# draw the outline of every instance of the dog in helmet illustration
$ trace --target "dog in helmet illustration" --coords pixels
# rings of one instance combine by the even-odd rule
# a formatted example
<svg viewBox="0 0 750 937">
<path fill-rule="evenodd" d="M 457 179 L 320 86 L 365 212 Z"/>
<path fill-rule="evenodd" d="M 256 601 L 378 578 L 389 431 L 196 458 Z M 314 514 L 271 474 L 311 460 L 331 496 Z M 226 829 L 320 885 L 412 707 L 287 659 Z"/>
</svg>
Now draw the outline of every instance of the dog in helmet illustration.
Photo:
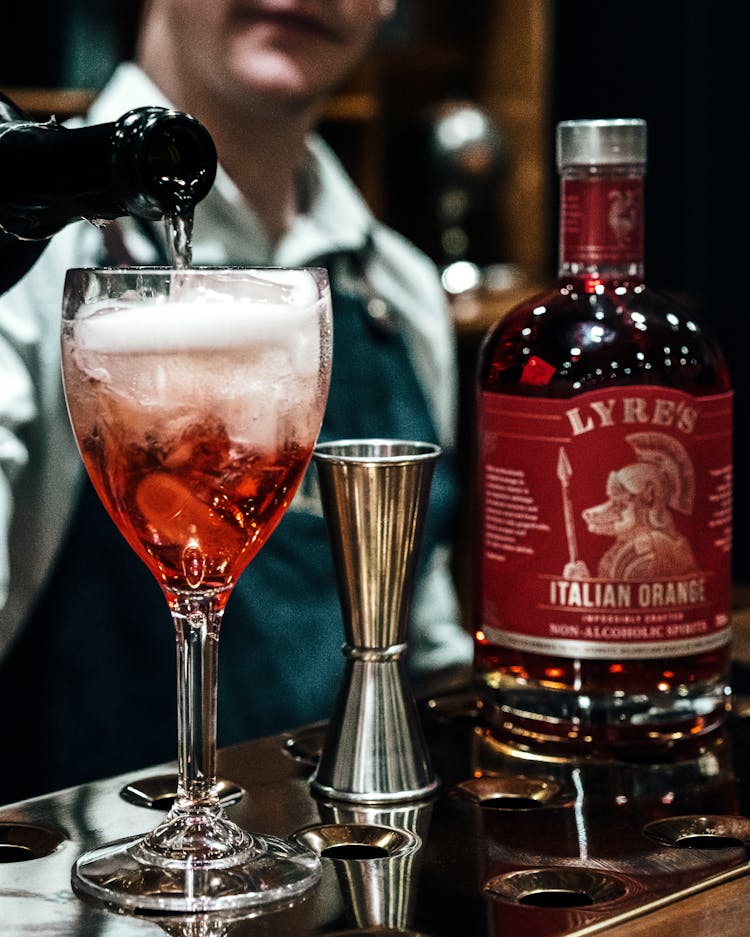
<svg viewBox="0 0 750 937">
<path fill-rule="evenodd" d="M 690 542 L 676 529 L 675 514 L 690 516 L 693 510 L 695 495 L 695 471 L 687 452 L 679 441 L 662 433 L 645 432 L 630 435 L 625 439 L 636 455 L 636 461 L 610 472 L 606 484 L 606 500 L 581 512 L 590 533 L 613 538 L 614 542 L 600 558 L 597 570 L 597 578 L 621 580 L 643 580 L 684 575 L 696 571 L 698 567 Z"/>
</svg>

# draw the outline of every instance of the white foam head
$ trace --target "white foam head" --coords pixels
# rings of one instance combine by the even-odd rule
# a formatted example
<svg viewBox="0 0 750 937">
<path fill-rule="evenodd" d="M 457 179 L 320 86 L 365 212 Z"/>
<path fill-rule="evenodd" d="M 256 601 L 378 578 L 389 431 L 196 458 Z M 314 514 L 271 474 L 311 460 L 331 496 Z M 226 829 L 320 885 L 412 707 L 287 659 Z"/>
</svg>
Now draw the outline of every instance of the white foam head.
<svg viewBox="0 0 750 937">
<path fill-rule="evenodd" d="M 169 295 L 122 294 L 116 299 L 98 299 L 81 307 L 63 334 L 66 358 L 80 376 L 67 384 L 69 397 L 90 399 L 93 416 L 103 406 L 115 407 L 132 436 L 151 434 L 167 438 L 180 432 L 180 421 L 194 421 L 198 413 L 222 420 L 233 439 L 273 450 L 285 428 L 294 425 L 296 438 L 304 439 L 317 433 L 325 399 L 321 382 L 330 349 L 330 291 L 307 270 L 279 270 L 243 278 L 212 271 L 208 277 L 173 272 Z"/>
<path fill-rule="evenodd" d="M 156 296 L 148 300 L 124 295 L 118 300 L 102 299 L 80 308 L 75 325 L 75 343 L 80 351 L 104 354 L 163 353 L 216 350 L 265 345 L 287 346 L 318 341 L 320 304 L 328 300 L 326 295 L 321 299 L 318 286 L 308 270 L 273 270 L 265 278 L 242 279 L 212 275 L 209 286 L 200 278 L 176 274 L 169 296 Z"/>
</svg>

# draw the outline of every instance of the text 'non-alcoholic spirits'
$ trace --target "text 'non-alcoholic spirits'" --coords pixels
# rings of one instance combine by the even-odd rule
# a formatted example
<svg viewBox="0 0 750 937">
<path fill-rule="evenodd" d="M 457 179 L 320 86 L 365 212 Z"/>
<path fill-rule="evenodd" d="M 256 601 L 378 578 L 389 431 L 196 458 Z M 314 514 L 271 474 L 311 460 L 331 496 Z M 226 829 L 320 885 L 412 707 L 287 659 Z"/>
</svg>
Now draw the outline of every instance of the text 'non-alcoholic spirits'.
<svg viewBox="0 0 750 937">
<path fill-rule="evenodd" d="M 481 348 L 478 373 L 479 585 L 476 606 L 475 668 L 486 713 L 495 729 L 518 744 L 577 753 L 605 753 L 625 747 L 669 743 L 720 724 L 728 707 L 732 494 L 732 395 L 723 355 L 694 314 L 645 286 L 643 264 L 643 193 L 646 158 L 646 125 L 644 120 L 563 121 L 557 127 L 557 161 L 561 176 L 559 277 L 554 288 L 517 306 L 488 333 Z"/>
</svg>

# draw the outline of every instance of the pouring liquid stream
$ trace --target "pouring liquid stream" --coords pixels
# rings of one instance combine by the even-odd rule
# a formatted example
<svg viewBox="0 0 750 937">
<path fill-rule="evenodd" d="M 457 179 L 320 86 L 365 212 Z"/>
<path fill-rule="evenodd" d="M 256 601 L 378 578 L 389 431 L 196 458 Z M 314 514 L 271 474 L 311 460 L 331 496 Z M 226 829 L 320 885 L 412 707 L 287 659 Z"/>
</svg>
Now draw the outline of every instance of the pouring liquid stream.
<svg viewBox="0 0 750 937">
<path fill-rule="evenodd" d="M 189 269 L 192 265 L 192 236 L 194 215 L 193 206 L 184 204 L 172 214 L 165 216 L 164 221 L 169 262 L 171 266 L 178 270 Z"/>
</svg>

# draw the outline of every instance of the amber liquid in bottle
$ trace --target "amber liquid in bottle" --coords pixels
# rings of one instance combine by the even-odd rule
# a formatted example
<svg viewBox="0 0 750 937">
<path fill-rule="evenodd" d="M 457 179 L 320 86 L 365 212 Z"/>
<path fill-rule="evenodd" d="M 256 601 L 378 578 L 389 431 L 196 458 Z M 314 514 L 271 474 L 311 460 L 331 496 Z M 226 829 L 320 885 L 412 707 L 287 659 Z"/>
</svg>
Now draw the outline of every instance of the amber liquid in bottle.
<svg viewBox="0 0 750 937">
<path fill-rule="evenodd" d="M 711 496 L 723 503 L 712 517 L 712 552 L 722 569 L 707 569 L 703 556 L 682 570 L 647 572 L 648 534 L 632 541 L 628 563 L 603 558 L 597 573 L 596 560 L 611 542 L 586 507 L 602 501 L 623 528 L 629 509 L 617 473 L 622 463 L 609 456 L 604 432 L 615 433 L 618 414 L 627 418 L 630 447 L 649 450 L 648 441 L 661 440 L 672 417 L 707 399 L 722 411 L 724 448 L 731 403 L 727 366 L 719 349 L 694 315 L 647 287 L 643 280 L 641 207 L 643 166 L 627 150 L 624 163 L 562 166 L 560 278 L 552 290 L 520 304 L 487 333 L 478 366 L 480 539 L 475 656 L 475 671 L 487 718 L 500 738 L 549 753 L 602 754 L 667 744 L 709 729 L 724 720 L 728 699 L 729 517 L 732 484 L 724 465 Z M 569 439 L 597 426 L 572 469 L 564 436 L 551 449 L 558 463 L 547 465 L 549 510 L 539 486 L 518 487 L 524 464 L 512 428 L 494 453 L 499 465 L 508 466 L 516 487 L 491 490 L 491 482 L 505 475 L 488 475 L 481 434 L 505 433 L 506 422 L 488 423 L 495 396 L 521 397 L 523 434 L 534 435 L 535 411 L 542 400 L 562 401 Z M 533 545 L 534 525 L 544 529 L 540 536 L 566 552 L 566 572 L 543 568 Z M 524 598 L 529 614 L 553 623 L 541 642 L 524 637 Z M 697 643 L 656 641 L 652 655 L 644 638 L 696 633 L 704 628 Z M 611 221 L 627 234 L 612 251 L 600 243 Z M 586 473 L 603 463 L 606 491 L 586 481 Z M 615 643 L 581 642 L 580 638 L 616 633 Z M 673 543 L 685 518 L 669 512 Z M 703 588 L 710 589 L 720 608 L 709 614 Z M 603 184 L 605 195 L 588 200 L 588 188 Z M 641 471 L 643 464 L 634 454 L 627 471 Z M 581 209 L 603 215 L 589 223 Z M 688 591 L 699 610 L 684 607 Z M 502 604 L 509 595 L 516 597 L 510 611 Z M 620 208 L 625 218 L 603 216 Z M 554 633 L 578 639 L 553 641 Z M 520 489 L 525 498 L 512 500 Z"/>
</svg>

